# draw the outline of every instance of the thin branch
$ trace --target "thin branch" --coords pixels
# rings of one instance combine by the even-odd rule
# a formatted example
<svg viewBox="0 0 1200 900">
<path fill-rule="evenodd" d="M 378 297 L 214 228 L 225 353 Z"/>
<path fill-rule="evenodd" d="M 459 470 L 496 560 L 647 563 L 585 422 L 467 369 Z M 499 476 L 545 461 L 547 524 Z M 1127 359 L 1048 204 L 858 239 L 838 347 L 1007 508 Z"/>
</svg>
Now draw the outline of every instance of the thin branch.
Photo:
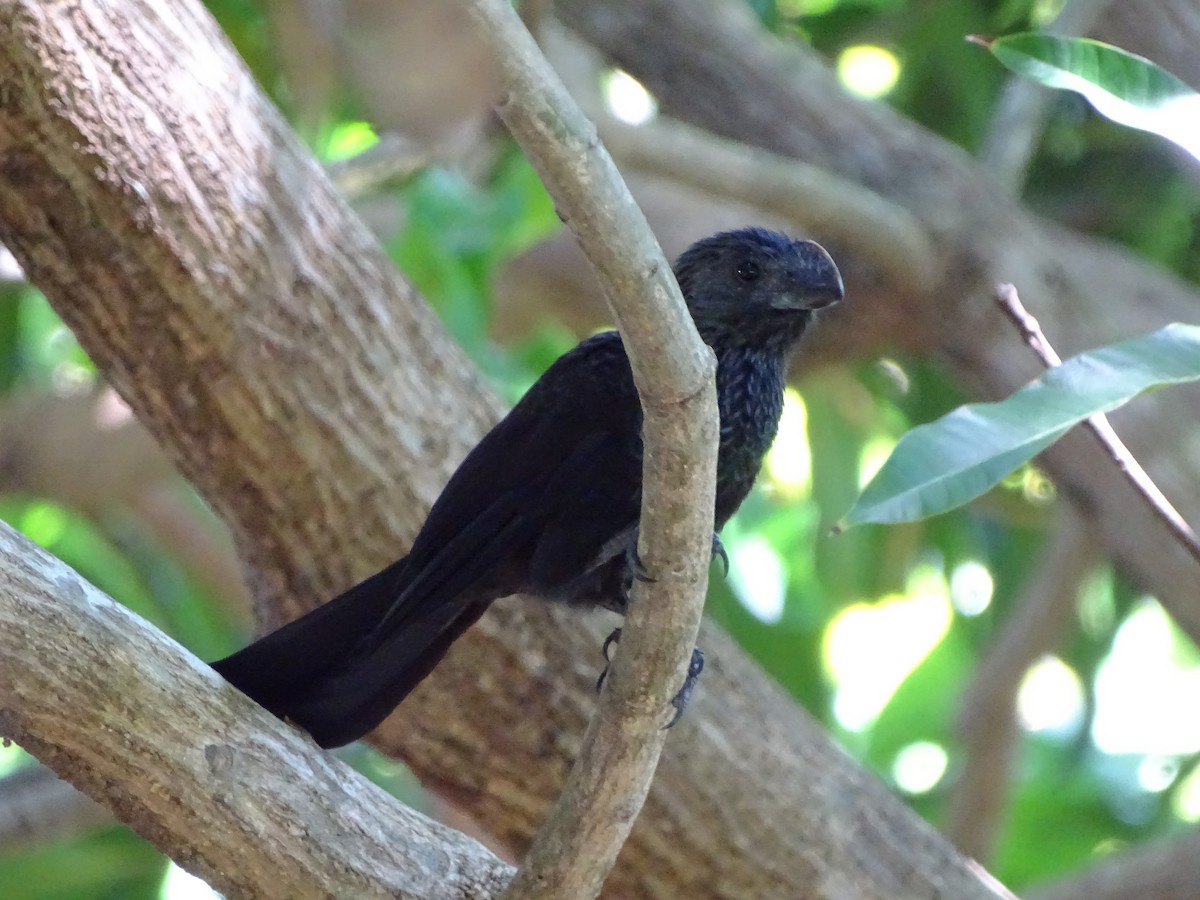
<svg viewBox="0 0 1200 900">
<path fill-rule="evenodd" d="M 86 582 L 74 572 L 5 525 L 0 527 L 0 737 L 17 742 L 87 794 L 111 807 L 120 819 L 226 895 L 253 898 L 492 896 L 507 882 L 512 870 L 476 842 L 409 809 L 227 685 L 187 651 Z"/>
<path fill-rule="evenodd" d="M 506 93 L 497 110 L 533 163 L 600 280 L 623 338 L 644 411 L 644 468 L 639 553 L 656 580 L 652 588 L 636 583 L 618 653 L 570 776 L 508 891 L 509 898 L 593 897 L 599 892 L 646 798 L 665 739 L 664 713 L 683 680 L 699 627 L 706 585 L 715 487 L 716 437 L 715 360 L 698 336 L 661 249 L 597 135 L 506 0 L 466 0 L 502 69 Z"/>
<path fill-rule="evenodd" d="M 1078 586 L 1099 560 L 1098 545 L 1085 520 L 1066 505 L 1060 522 L 1014 612 L 974 673 L 961 698 L 955 728 L 963 747 L 964 760 L 950 800 L 946 833 L 962 852 L 986 865 L 992 855 L 1008 799 L 1014 754 L 1020 734 L 1015 714 L 1017 694 L 1026 673 L 1036 661 L 1061 645 L 1072 624 Z"/>
<path fill-rule="evenodd" d="M 1177 540 L 1199 564 L 1200 562 L 1200 542 L 1191 527 L 1160 490 L 1120 439 L 1104 414 L 1098 414 L 1089 418 L 1085 423 L 1118 468 L 1143 498 L 1158 519 L 1168 527 Z M 1027 343 L 1047 368 L 1061 365 L 1061 360 L 1042 332 L 1036 318 L 1027 311 L 1021 302 L 1016 288 L 1011 284 L 1001 284 L 996 287 L 995 299 L 1007 316 L 1019 330 Z"/>
</svg>

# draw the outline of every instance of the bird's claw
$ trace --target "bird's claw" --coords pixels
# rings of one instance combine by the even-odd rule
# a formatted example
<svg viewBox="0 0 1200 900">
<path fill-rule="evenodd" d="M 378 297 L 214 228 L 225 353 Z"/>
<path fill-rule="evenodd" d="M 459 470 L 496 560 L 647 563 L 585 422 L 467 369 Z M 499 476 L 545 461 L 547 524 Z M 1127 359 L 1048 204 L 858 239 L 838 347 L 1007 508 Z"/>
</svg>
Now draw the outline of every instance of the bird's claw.
<svg viewBox="0 0 1200 900">
<path fill-rule="evenodd" d="M 643 583 L 655 583 L 657 580 L 650 576 L 647 568 L 638 553 L 636 539 L 626 549 L 626 559 L 629 571 L 634 579 Z"/>
<path fill-rule="evenodd" d="M 638 554 L 636 542 L 627 548 L 626 555 L 629 570 L 635 580 L 645 583 L 655 583 L 656 579 L 650 576 L 644 563 Z M 728 577 L 730 566 L 728 554 L 718 533 L 714 531 L 712 536 L 711 555 L 713 559 L 718 559 L 722 562 L 723 577 Z"/>
<path fill-rule="evenodd" d="M 728 577 L 730 565 L 729 558 L 718 533 L 714 531 L 712 538 L 712 544 L 711 555 L 713 559 L 718 559 L 722 562 L 723 574 L 724 579 Z"/>
<path fill-rule="evenodd" d="M 672 728 L 680 719 L 703 670 L 705 661 L 703 651 L 698 647 L 694 647 L 683 684 L 671 701 L 674 712 L 669 722 L 664 726 L 664 730 Z M 602 646 L 602 651 L 606 664 L 598 678 L 595 689 L 599 694 L 606 679 L 610 666 L 609 652 L 613 644 L 618 643 L 622 632 L 622 628 L 615 628 L 607 637 Z"/>
<path fill-rule="evenodd" d="M 693 648 L 693 651 L 683 685 L 672 700 L 671 705 L 675 711 L 669 722 L 664 726 L 664 730 L 672 728 L 679 721 L 689 701 L 693 690 L 698 681 L 704 667 L 704 654 L 699 646 Z"/>
<path fill-rule="evenodd" d="M 622 631 L 619 627 L 613 630 L 606 638 L 602 646 L 602 654 L 605 660 L 605 665 L 597 680 L 595 689 L 598 694 L 601 690 L 610 667 L 611 660 L 609 656 L 609 651 L 612 645 L 619 642 Z"/>
</svg>

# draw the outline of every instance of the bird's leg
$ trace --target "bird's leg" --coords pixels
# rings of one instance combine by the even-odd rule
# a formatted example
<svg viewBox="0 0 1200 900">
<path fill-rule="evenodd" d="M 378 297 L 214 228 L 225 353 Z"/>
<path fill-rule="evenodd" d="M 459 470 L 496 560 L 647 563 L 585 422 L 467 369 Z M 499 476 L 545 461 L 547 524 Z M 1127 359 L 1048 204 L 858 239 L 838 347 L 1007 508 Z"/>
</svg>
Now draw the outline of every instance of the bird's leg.
<svg viewBox="0 0 1200 900">
<path fill-rule="evenodd" d="M 729 558 L 718 533 L 713 531 L 711 554 L 712 559 L 720 559 L 722 563 L 723 573 L 723 578 L 728 578 L 729 572 Z"/>
<path fill-rule="evenodd" d="M 699 647 L 694 647 L 683 685 L 670 702 L 675 711 L 669 722 L 665 725 L 664 730 L 673 727 L 680 719 L 690 699 L 693 690 L 704 667 L 704 653 Z M 597 681 L 596 686 L 597 693 L 601 691 L 611 663 L 609 652 L 612 645 L 619 642 L 622 631 L 618 626 L 609 634 L 602 645 L 602 651 L 606 664 Z"/>
</svg>

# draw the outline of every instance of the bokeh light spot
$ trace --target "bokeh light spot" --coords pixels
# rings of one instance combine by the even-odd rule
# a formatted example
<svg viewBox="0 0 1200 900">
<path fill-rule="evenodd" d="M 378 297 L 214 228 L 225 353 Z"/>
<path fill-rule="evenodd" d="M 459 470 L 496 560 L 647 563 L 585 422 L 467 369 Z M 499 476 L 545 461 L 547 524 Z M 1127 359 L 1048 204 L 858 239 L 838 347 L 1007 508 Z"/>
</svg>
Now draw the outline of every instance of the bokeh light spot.
<svg viewBox="0 0 1200 900">
<path fill-rule="evenodd" d="M 850 92 L 869 99 L 883 97 L 894 88 L 900 76 L 901 66 L 896 56 L 886 49 L 873 45 L 854 45 L 843 50 L 837 60 L 837 73 L 841 82 Z"/>
</svg>

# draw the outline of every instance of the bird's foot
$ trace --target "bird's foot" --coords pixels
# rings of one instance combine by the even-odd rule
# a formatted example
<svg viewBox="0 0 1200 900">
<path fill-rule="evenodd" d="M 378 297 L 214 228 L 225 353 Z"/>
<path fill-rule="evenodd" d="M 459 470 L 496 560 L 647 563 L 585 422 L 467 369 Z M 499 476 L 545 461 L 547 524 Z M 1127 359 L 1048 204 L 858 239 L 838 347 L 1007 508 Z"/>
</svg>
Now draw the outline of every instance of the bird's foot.
<svg viewBox="0 0 1200 900">
<path fill-rule="evenodd" d="M 714 531 L 712 538 L 712 544 L 711 555 L 712 559 L 719 559 L 722 563 L 723 573 L 723 577 L 727 578 L 729 574 L 729 558 L 718 533 Z"/>
<path fill-rule="evenodd" d="M 671 701 L 671 705 L 675 711 L 669 722 L 663 728 L 670 729 L 679 721 L 689 701 L 693 690 L 696 685 L 703 670 L 705 661 L 703 651 L 697 645 L 693 650 L 683 685 Z"/>
<path fill-rule="evenodd" d="M 608 635 L 603 643 L 601 651 L 605 661 L 605 665 L 598 678 L 595 689 L 598 694 L 601 690 L 608 673 L 611 662 L 609 655 L 609 651 L 612 645 L 619 642 L 622 631 L 620 627 L 616 628 Z"/>
<path fill-rule="evenodd" d="M 619 608 L 609 607 L 623 616 L 629 607 L 634 580 L 652 585 L 657 580 L 650 576 L 647 568 L 639 556 L 637 549 L 637 537 L 635 532 L 624 553 L 625 559 L 624 573 L 618 586 L 619 596 Z M 610 640 L 605 643 L 606 648 L 613 639 L 610 635 Z"/>
<path fill-rule="evenodd" d="M 694 688 L 704 667 L 704 653 L 699 647 L 694 647 L 683 685 L 671 701 L 671 705 L 675 711 L 670 720 L 663 729 L 672 728 L 680 719 L 689 701 Z M 615 628 L 607 637 L 602 646 L 602 653 L 606 663 L 596 683 L 596 692 L 600 693 L 607 676 L 611 662 L 609 651 L 613 644 L 618 643 L 622 632 L 622 628 Z"/>
</svg>

